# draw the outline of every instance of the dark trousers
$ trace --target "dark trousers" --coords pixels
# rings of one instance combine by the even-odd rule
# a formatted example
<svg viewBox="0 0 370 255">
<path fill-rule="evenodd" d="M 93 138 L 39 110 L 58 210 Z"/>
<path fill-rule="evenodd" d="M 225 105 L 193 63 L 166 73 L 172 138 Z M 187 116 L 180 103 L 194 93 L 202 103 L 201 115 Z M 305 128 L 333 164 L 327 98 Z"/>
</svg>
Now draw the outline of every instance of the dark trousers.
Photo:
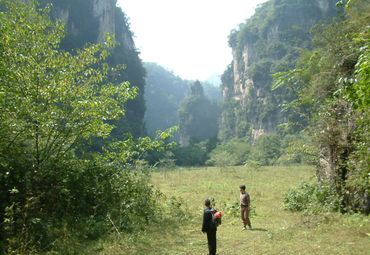
<svg viewBox="0 0 370 255">
<path fill-rule="evenodd" d="M 208 243 L 209 255 L 216 255 L 216 231 L 207 231 L 207 239 Z"/>
</svg>

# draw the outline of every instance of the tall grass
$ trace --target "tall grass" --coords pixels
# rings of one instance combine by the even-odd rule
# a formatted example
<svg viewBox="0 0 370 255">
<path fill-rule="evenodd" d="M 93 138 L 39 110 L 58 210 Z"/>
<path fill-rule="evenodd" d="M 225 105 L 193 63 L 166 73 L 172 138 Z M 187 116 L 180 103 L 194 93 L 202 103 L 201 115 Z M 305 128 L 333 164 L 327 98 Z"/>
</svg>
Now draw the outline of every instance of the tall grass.
<svg viewBox="0 0 370 255">
<path fill-rule="evenodd" d="M 218 254 L 223 255 L 246 254 L 349 254 L 369 254 L 370 246 L 370 217 L 355 215 L 343 215 L 328 212 L 315 214 L 305 214 L 284 210 L 283 203 L 283 197 L 290 187 L 295 186 L 304 181 L 312 181 L 315 169 L 305 166 L 280 167 L 263 167 L 256 169 L 244 167 L 214 168 L 179 168 L 172 171 L 158 172 L 153 175 L 152 180 L 153 185 L 162 191 L 166 197 L 164 206 L 172 208 L 167 213 L 163 211 L 167 218 L 160 222 L 150 225 L 147 229 L 135 234 L 124 236 L 113 234 L 110 238 L 94 244 L 94 249 L 86 250 L 86 254 L 134 255 L 195 255 L 207 253 L 206 237 L 201 233 L 201 227 L 203 204 L 205 197 L 214 198 L 216 208 L 225 212 L 222 223 L 217 232 L 218 248 Z M 242 183 L 246 184 L 247 190 L 250 194 L 253 208 L 251 219 L 254 231 L 241 231 L 242 225 L 239 218 L 238 204 L 239 194 L 239 187 Z"/>
</svg>

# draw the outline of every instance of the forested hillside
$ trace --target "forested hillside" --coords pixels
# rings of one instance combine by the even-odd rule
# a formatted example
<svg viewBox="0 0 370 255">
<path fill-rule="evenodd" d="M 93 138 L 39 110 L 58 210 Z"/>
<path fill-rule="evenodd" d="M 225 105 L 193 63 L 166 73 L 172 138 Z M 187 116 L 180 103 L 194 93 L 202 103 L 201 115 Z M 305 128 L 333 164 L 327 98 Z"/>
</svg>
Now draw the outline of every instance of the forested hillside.
<svg viewBox="0 0 370 255">
<path fill-rule="evenodd" d="M 145 63 L 145 67 L 147 74 L 146 80 L 145 97 L 146 108 L 145 117 L 145 123 L 147 131 L 150 136 L 155 136 L 155 132 L 159 130 L 164 130 L 171 127 L 176 126 L 179 124 L 178 110 L 181 102 L 182 102 L 188 93 L 191 82 L 184 80 L 162 67 L 154 63 Z"/>
<path fill-rule="evenodd" d="M 370 39 L 370 1 L 358 1 L 338 2 L 339 7 L 345 6 L 345 16 L 330 24 L 316 26 L 313 30 L 313 49 L 302 54 L 294 68 L 275 75 L 274 90 L 282 89 L 291 95 L 291 99 L 285 106 L 287 110 L 293 113 L 288 120 L 288 126 L 296 126 L 305 123 L 309 123 L 300 133 L 311 138 L 307 141 L 298 141 L 292 146 L 296 151 L 302 148 L 309 154 L 314 155 L 319 186 L 328 185 L 332 193 L 336 195 L 338 200 L 337 209 L 343 212 L 360 211 L 368 214 L 370 210 L 370 177 L 369 172 L 370 160 L 369 141 L 370 111 L 369 47 Z M 300 116 L 299 122 L 294 116 Z"/>
<path fill-rule="evenodd" d="M 159 155 L 152 155 L 151 160 L 160 160 L 162 164 L 172 162 L 171 164 L 184 165 L 203 165 L 208 158 L 207 154 L 214 146 L 217 140 L 220 94 L 219 88 L 209 83 L 201 83 L 182 79 L 159 65 L 154 63 L 145 63 L 145 67 L 147 72 L 145 96 L 146 106 L 145 122 L 148 133 L 151 137 L 155 137 L 157 132 L 161 130 L 165 130 L 172 127 L 178 127 L 172 138 L 178 144 L 169 152 Z M 209 144 L 212 139 L 213 147 Z"/>
<path fill-rule="evenodd" d="M 224 98 L 224 103 L 220 131 L 220 139 L 225 139 L 246 137 L 251 141 L 256 140 L 260 135 L 277 131 L 278 125 L 285 122 L 289 114 L 278 106 L 285 103 L 291 99 L 289 94 L 284 90 L 271 91 L 272 79 L 273 74 L 280 71 L 288 70 L 294 66 L 301 51 L 312 47 L 312 39 L 310 31 L 313 25 L 323 22 L 330 22 L 341 10 L 336 7 L 336 0 L 314 0 L 310 1 L 300 0 L 272 0 L 258 6 L 254 15 L 236 29 L 232 31 L 229 37 L 229 44 L 233 52 L 233 61 L 222 76 L 222 87 Z"/>
<path fill-rule="evenodd" d="M 234 60 L 222 76 L 224 100 L 219 138 L 225 143 L 211 154 L 212 161 L 217 163 L 228 157 L 230 162 L 247 162 L 252 160 L 263 164 L 306 162 L 316 165 L 319 188 L 328 185 L 331 194 L 336 198 L 336 210 L 369 212 L 370 205 L 369 190 L 369 151 L 365 149 L 368 145 L 369 107 L 368 53 L 369 33 L 368 27 L 370 2 L 366 1 L 311 1 L 271 0 L 260 6 L 254 15 L 230 34 L 229 43 L 233 50 Z M 240 151 L 240 160 L 234 159 L 228 146 Z M 229 142 L 229 138 L 240 138 L 239 142 Z M 240 145 L 249 143 L 253 149 Z M 307 186 L 303 192 L 309 192 Z"/>
<path fill-rule="evenodd" d="M 144 64 L 147 74 L 146 78 L 145 97 L 146 110 L 145 115 L 145 124 L 148 134 L 153 137 L 156 131 L 166 129 L 180 124 L 179 115 L 180 106 L 185 99 L 189 94 L 190 88 L 194 81 L 184 80 L 180 77 L 175 75 L 174 73 L 155 63 L 146 63 Z M 221 93 L 219 88 L 208 82 L 203 82 L 202 86 L 204 90 L 204 95 L 210 100 L 215 103 L 215 107 L 217 107 L 216 103 L 221 102 Z M 179 132 L 175 136 L 175 140 L 179 142 Z"/>
</svg>

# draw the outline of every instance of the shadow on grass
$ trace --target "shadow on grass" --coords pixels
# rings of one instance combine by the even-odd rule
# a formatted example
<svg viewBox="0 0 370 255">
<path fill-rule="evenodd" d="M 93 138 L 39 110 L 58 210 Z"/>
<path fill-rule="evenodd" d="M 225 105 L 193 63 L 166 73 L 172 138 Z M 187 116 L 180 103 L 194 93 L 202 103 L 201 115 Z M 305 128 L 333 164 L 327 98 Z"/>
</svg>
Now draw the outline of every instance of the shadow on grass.
<svg viewBox="0 0 370 255">
<path fill-rule="evenodd" d="M 259 231 L 264 232 L 269 231 L 267 229 L 259 228 L 253 228 L 249 231 Z"/>
</svg>

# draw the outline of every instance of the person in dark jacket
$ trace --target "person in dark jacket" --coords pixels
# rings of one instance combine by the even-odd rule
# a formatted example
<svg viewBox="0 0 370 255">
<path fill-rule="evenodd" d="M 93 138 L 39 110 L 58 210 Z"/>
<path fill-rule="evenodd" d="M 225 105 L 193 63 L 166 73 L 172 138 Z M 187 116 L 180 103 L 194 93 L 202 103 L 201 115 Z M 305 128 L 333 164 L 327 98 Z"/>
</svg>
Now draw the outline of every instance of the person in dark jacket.
<svg viewBox="0 0 370 255">
<path fill-rule="evenodd" d="M 211 203 L 209 199 L 206 199 L 204 203 L 205 207 L 206 207 L 204 210 L 203 217 L 202 232 L 207 234 L 208 247 L 209 251 L 209 255 L 216 255 L 216 235 L 217 227 L 215 223 L 213 222 L 212 218 L 213 210 L 211 206 Z"/>
</svg>

